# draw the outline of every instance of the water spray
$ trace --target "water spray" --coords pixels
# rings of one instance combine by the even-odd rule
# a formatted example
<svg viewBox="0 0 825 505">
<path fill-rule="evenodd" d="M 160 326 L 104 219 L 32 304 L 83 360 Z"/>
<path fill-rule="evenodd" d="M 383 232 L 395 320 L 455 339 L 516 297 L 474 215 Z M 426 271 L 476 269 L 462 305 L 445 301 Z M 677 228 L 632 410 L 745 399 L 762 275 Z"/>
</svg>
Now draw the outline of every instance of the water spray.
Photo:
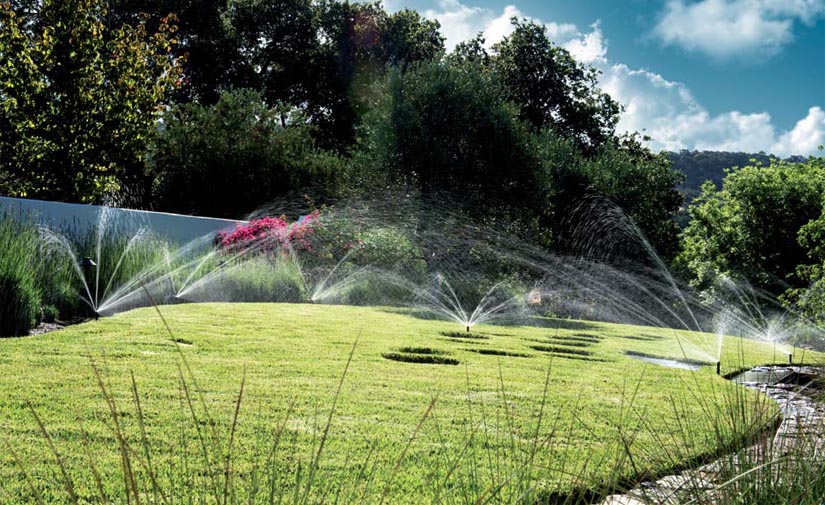
<svg viewBox="0 0 825 505">
<path fill-rule="evenodd" d="M 716 366 L 716 371 L 717 375 L 721 375 L 721 361 L 717 361 Z"/>
<path fill-rule="evenodd" d="M 84 272 L 85 277 L 88 278 L 91 272 L 92 268 L 97 268 L 97 263 L 91 259 L 93 258 L 87 256 L 82 258 L 80 265 Z M 99 315 L 96 307 L 91 307 L 94 314 L 94 319 L 98 321 Z M 92 302 L 90 299 L 90 304 Z"/>
</svg>

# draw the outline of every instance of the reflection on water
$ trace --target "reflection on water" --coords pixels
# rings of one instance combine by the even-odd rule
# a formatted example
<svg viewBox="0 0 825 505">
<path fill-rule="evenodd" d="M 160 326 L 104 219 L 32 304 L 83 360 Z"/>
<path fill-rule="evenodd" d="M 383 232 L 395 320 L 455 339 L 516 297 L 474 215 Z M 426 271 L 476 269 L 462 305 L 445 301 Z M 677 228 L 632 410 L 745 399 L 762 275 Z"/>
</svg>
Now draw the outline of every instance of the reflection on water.
<svg viewBox="0 0 825 505">
<path fill-rule="evenodd" d="M 626 355 L 632 358 L 670 368 L 689 370 L 697 370 L 702 366 L 695 363 L 689 363 L 672 359 L 655 357 L 631 352 L 626 353 Z"/>
</svg>

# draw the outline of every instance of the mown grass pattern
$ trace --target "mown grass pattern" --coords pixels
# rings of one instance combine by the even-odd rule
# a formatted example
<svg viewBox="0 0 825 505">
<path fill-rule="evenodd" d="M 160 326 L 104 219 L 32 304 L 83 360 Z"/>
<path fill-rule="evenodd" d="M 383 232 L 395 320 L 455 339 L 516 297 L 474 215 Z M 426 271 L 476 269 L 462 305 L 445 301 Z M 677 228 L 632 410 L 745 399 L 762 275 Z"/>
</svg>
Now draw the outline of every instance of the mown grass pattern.
<svg viewBox="0 0 825 505">
<path fill-rule="evenodd" d="M 528 359 L 452 350 L 463 366 L 423 366 L 386 361 L 382 350 L 404 347 L 431 347 L 424 343 L 450 328 L 450 323 L 421 320 L 370 308 L 262 304 L 160 307 L 172 331 L 171 336 L 156 316 L 143 309 L 32 339 L 2 341 L 5 360 L 0 361 L 0 398 L 7 458 L 0 460 L 0 498 L 4 501 L 71 501 L 68 480 L 80 502 L 154 500 L 158 503 L 203 502 L 221 503 L 422 502 L 520 503 L 547 500 L 573 501 L 607 494 L 645 475 L 653 475 L 717 451 L 723 445 L 758 431 L 777 409 L 705 370 L 693 373 L 653 367 L 640 376 L 632 360 L 621 355 L 628 341 L 611 337 L 628 332 L 626 327 L 598 324 L 604 340 L 591 348 L 598 365 L 544 354 Z M 756 364 L 769 360 L 773 350 L 756 342 L 737 348 L 738 339 L 731 339 L 724 359 L 727 364 Z M 496 349 L 518 353 L 524 338 L 539 338 L 542 328 L 518 327 L 511 337 L 496 337 Z M 634 343 L 638 351 L 668 355 L 672 339 Z M 193 347 L 175 345 L 173 337 L 193 342 Z"/>
</svg>

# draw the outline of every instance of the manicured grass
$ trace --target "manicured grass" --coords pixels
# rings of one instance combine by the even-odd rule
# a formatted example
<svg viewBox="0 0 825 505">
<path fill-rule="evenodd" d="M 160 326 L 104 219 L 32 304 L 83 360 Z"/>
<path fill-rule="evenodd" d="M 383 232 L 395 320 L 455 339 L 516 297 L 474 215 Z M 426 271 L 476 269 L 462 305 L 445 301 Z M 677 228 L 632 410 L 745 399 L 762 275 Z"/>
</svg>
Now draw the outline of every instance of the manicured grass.
<svg viewBox="0 0 825 505">
<path fill-rule="evenodd" d="M 124 502 L 125 487 L 116 431 L 93 367 L 97 367 L 116 409 L 144 502 L 161 492 L 172 504 L 195 494 L 195 501 L 221 502 L 226 474 L 231 475 L 226 501 L 268 502 L 269 485 L 287 501 L 328 502 L 362 501 L 394 503 L 512 501 L 591 491 L 598 493 L 646 474 L 656 474 L 710 454 L 770 423 L 777 412 L 774 404 L 717 376 L 714 363 L 695 372 L 661 367 L 630 358 L 627 350 L 662 357 L 706 360 L 715 350 L 715 336 L 651 328 L 544 319 L 529 327 L 477 326 L 466 339 L 457 324 L 416 318 L 402 310 L 302 304 L 197 304 L 159 307 L 174 334 L 170 336 L 154 309 L 141 309 L 42 336 L 0 340 L 0 501 L 30 501 L 39 493 L 45 502 L 67 501 L 69 493 L 33 412 L 37 412 L 61 457 L 79 500 L 97 501 L 96 470 L 104 492 L 113 502 Z M 723 372 L 787 359 L 785 352 L 767 344 L 727 337 L 723 346 Z M 458 366 L 431 362 L 435 356 L 459 361 Z M 234 431 L 232 426 L 242 381 L 243 394 Z M 142 417 L 133 398 L 132 375 L 137 386 Z M 385 359 L 385 355 L 418 356 L 408 361 Z M 822 356 L 808 351 L 805 361 L 821 361 Z M 146 452 L 140 429 L 146 431 Z"/>
</svg>

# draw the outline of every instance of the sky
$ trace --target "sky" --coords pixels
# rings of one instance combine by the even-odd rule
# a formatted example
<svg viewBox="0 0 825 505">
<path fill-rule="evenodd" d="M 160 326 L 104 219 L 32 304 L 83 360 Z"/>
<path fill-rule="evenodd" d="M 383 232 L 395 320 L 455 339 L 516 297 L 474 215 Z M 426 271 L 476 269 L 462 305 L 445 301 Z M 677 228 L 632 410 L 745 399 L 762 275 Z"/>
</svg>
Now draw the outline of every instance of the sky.
<svg viewBox="0 0 825 505">
<path fill-rule="evenodd" d="M 647 145 L 656 151 L 685 149 L 765 152 L 780 156 L 825 154 L 817 148 L 825 143 L 825 0 L 512 0 L 508 1 L 454 0 L 382 0 L 388 12 L 409 8 L 440 22 L 448 51 L 461 41 L 483 32 L 489 46 L 511 33 L 509 18 L 516 16 L 544 24 L 551 39 L 581 61 L 601 70 L 600 87 L 625 107 L 618 127 L 620 131 L 638 131 L 653 138 Z"/>
</svg>

